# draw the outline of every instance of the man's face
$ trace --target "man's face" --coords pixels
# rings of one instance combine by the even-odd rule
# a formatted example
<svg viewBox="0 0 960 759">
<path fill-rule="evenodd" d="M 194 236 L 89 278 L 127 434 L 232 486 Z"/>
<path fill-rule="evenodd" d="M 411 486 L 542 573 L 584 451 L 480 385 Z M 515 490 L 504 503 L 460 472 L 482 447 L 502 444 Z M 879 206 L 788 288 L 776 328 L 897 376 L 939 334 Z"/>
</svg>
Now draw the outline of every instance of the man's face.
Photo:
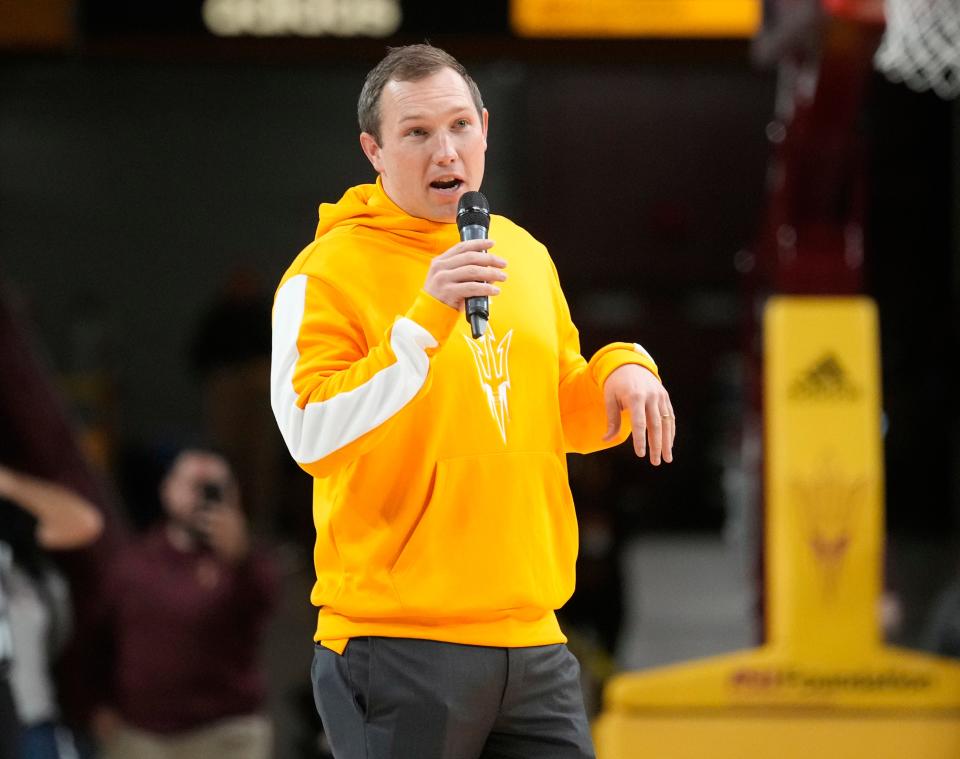
<svg viewBox="0 0 960 759">
<path fill-rule="evenodd" d="M 384 88 L 380 100 L 380 144 L 368 133 L 361 134 L 361 144 L 365 153 L 381 177 L 384 189 L 393 202 L 412 216 L 443 222 L 455 221 L 458 200 L 465 192 L 479 190 L 484 171 L 488 114 L 486 109 L 478 113 L 466 82 L 456 71 L 446 68 L 415 82 L 390 81 Z"/>
<path fill-rule="evenodd" d="M 232 474 L 225 460 L 218 455 L 201 451 L 189 451 L 180 455 L 161 486 L 161 498 L 165 510 L 170 518 L 179 523 L 188 524 L 195 520 L 198 510 L 206 503 L 205 486 L 218 485 L 223 499 L 235 497 L 235 486 Z"/>
</svg>

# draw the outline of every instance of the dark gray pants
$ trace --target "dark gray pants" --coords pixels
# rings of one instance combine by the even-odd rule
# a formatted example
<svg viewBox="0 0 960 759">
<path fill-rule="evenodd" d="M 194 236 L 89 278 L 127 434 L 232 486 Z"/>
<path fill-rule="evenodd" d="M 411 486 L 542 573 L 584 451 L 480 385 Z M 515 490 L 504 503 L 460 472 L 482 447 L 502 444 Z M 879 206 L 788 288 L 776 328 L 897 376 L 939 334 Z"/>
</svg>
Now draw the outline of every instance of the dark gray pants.
<svg viewBox="0 0 960 759">
<path fill-rule="evenodd" d="M 511 648 L 472 646 L 413 639 L 364 637 L 350 640 L 343 656 L 317 645 L 311 673 L 316 704 L 336 759 L 595 759 L 580 687 L 578 662 L 564 645 Z"/>
</svg>

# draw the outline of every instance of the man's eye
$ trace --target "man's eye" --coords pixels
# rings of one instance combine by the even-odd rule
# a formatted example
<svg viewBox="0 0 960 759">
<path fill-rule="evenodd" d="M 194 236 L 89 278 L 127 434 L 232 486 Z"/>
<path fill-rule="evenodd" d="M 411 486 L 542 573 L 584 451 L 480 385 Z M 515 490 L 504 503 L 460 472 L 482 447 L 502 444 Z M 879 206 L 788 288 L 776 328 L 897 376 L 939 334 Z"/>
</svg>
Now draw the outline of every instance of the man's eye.
<svg viewBox="0 0 960 759">
<path fill-rule="evenodd" d="M 424 136 L 427 132 L 421 128 L 413 128 L 409 130 L 408 134 L 412 136 Z"/>
<path fill-rule="evenodd" d="M 469 121 L 466 119 L 458 119 L 455 123 L 456 126 L 460 128 L 464 128 L 468 126 L 469 126 Z"/>
</svg>

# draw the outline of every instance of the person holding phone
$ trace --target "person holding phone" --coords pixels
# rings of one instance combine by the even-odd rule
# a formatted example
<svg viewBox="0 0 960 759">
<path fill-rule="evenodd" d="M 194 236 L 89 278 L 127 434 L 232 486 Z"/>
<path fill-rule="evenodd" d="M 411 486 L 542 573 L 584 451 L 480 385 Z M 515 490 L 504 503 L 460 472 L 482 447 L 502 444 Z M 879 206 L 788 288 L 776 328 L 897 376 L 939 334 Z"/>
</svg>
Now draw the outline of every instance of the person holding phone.
<svg viewBox="0 0 960 759">
<path fill-rule="evenodd" d="M 137 757 L 189 759 L 193 757 L 228 756 L 243 759 L 264 759 L 271 754 L 271 725 L 262 712 L 265 698 L 264 679 L 259 664 L 259 650 L 276 587 L 276 574 L 271 561 L 252 542 L 234 474 L 225 458 L 214 451 L 194 449 L 178 454 L 161 484 L 160 495 L 165 517 L 162 524 L 119 551 L 107 574 L 109 606 L 104 612 L 104 639 L 114 640 L 109 674 L 112 685 L 107 701 L 95 711 L 93 727 L 107 758 Z"/>
</svg>

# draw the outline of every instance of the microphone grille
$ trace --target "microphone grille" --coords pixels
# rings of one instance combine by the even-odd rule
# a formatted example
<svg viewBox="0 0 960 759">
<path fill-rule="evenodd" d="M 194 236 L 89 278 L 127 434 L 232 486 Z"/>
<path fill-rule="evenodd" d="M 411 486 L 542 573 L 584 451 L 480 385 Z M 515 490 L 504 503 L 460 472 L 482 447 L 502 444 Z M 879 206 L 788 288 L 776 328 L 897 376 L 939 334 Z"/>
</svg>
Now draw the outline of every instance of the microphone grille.
<svg viewBox="0 0 960 759">
<path fill-rule="evenodd" d="M 487 199 L 480 191 L 470 191 L 463 194 L 458 202 L 457 221 L 458 228 L 462 230 L 465 226 L 477 225 L 489 228 L 489 203 Z"/>
</svg>

